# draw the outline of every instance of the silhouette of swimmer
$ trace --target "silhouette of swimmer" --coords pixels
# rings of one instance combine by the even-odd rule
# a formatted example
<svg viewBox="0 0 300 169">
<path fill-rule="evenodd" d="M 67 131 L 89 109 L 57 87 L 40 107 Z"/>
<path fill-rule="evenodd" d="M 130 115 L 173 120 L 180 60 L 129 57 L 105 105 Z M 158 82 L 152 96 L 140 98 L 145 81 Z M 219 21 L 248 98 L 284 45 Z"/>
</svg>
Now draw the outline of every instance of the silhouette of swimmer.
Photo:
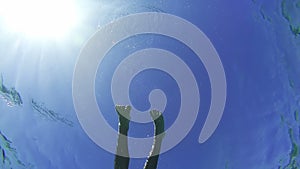
<svg viewBox="0 0 300 169">
<path fill-rule="evenodd" d="M 8 88 L 4 86 L 3 81 L 3 77 L 1 74 L 0 83 L 0 94 L 3 99 L 7 102 L 7 105 L 12 107 L 13 106 L 17 105 L 19 106 L 23 104 L 23 102 L 20 95 L 13 86 L 11 89 L 8 89 Z"/>
<path fill-rule="evenodd" d="M 127 137 L 120 137 L 121 134 L 127 136 L 129 128 L 130 117 L 130 113 L 131 107 L 129 106 L 116 106 L 116 110 L 118 114 L 119 118 L 119 135 L 117 147 L 117 152 L 115 158 L 114 165 L 114 169 L 128 169 L 130 159 L 128 149 L 128 142 Z M 156 169 L 157 167 L 161 145 L 164 134 L 164 121 L 162 113 L 158 111 L 154 110 L 153 109 L 150 113 L 152 117 L 153 120 L 154 118 L 155 132 L 154 143 L 152 147 L 152 149 L 148 158 L 144 166 L 144 169 Z M 119 154 L 124 154 L 124 156 L 120 156 Z M 159 134 L 162 134 L 162 136 L 158 137 Z"/>
</svg>

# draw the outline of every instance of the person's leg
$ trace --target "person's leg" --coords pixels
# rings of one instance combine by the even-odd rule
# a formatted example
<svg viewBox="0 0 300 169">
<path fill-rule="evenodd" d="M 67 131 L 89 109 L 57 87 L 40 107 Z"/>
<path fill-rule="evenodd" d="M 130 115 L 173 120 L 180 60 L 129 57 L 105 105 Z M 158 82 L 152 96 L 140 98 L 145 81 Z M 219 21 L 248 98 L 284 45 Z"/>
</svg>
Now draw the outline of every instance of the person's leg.
<svg viewBox="0 0 300 169">
<path fill-rule="evenodd" d="M 153 119 L 154 119 L 155 130 L 154 143 L 155 144 L 153 144 L 151 152 L 145 164 L 144 169 L 156 169 L 157 167 L 161 145 L 164 135 L 164 119 L 162 113 L 158 111 L 154 110 L 150 111 L 150 113 Z"/>
<path fill-rule="evenodd" d="M 119 118 L 119 134 L 117 148 L 117 152 L 115 156 L 114 167 L 114 169 L 128 169 L 129 165 L 129 160 L 130 160 L 129 156 L 128 147 L 128 143 L 127 134 L 129 129 L 129 125 L 130 119 L 129 121 L 130 115 L 131 106 L 116 106 L 116 110 L 118 114 Z M 128 119 L 123 116 L 124 115 L 128 117 Z"/>
</svg>

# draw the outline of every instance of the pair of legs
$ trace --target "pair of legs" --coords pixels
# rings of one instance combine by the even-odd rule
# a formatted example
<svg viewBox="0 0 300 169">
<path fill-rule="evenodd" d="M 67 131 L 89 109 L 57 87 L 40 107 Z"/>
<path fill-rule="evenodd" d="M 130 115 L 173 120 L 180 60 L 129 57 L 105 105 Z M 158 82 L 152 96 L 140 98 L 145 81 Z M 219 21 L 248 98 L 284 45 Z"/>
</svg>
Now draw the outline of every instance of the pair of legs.
<svg viewBox="0 0 300 169">
<path fill-rule="evenodd" d="M 129 106 L 116 106 L 116 110 L 118 114 L 119 118 L 119 135 L 117 147 L 117 152 L 115 157 L 114 168 L 115 169 L 128 169 L 130 158 L 129 159 L 128 145 L 127 134 L 128 134 L 130 118 L 130 113 L 131 107 Z M 152 119 L 156 119 L 154 121 L 155 130 L 154 143 L 152 147 L 152 149 L 148 158 L 145 164 L 144 169 L 156 169 L 158 161 L 159 155 L 160 150 L 163 137 L 162 136 L 158 137 L 158 135 L 164 133 L 164 120 L 161 112 L 155 110 L 151 110 L 150 113 L 152 117 Z M 125 156 L 120 156 L 117 154 L 123 154 L 127 156 L 123 157 Z M 121 134 L 125 136 L 127 137 L 122 137 L 120 136 Z M 126 117 L 122 116 L 125 115 Z"/>
</svg>

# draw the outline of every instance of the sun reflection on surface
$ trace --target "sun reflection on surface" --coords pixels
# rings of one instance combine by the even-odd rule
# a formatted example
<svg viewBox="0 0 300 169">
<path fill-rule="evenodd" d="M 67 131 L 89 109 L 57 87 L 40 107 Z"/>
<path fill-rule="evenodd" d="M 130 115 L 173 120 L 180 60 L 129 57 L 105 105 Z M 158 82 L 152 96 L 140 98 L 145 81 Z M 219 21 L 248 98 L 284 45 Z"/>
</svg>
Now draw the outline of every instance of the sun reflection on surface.
<svg viewBox="0 0 300 169">
<path fill-rule="evenodd" d="M 75 26 L 78 19 L 78 11 L 75 4 L 74 0 L 25 0 L 27 1 L 19 0 L 12 0 L 8 1 L 4 0 L 0 0 L 0 15 L 3 19 L 6 27 L 11 31 L 20 32 L 33 37 L 46 38 L 59 38 L 63 36 Z"/>
</svg>

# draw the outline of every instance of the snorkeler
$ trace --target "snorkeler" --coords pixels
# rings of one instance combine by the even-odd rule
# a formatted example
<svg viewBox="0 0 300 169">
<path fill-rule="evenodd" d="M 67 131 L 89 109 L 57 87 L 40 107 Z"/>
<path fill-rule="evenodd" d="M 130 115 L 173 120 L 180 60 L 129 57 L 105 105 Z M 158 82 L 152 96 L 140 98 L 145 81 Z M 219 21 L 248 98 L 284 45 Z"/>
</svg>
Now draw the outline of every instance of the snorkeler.
<svg viewBox="0 0 300 169">
<path fill-rule="evenodd" d="M 3 81 L 3 77 L 1 73 L 0 84 L 0 94 L 2 98 L 6 101 L 8 106 L 12 106 L 11 107 L 15 105 L 19 105 L 19 106 L 23 104 L 23 102 L 20 95 L 13 86 L 11 89 L 8 89 L 8 88 L 4 86 Z"/>
<path fill-rule="evenodd" d="M 128 145 L 127 134 L 128 134 L 130 118 L 130 113 L 131 107 L 129 106 L 116 106 L 116 110 L 118 114 L 119 118 L 119 134 L 116 157 L 115 155 L 114 169 L 128 169 L 129 165 L 129 163 L 130 157 L 129 159 Z M 161 112 L 155 110 L 151 110 L 150 113 L 152 117 L 153 120 L 154 118 L 155 131 L 154 144 L 152 148 L 151 152 L 145 164 L 144 169 L 156 169 L 157 167 L 161 145 L 164 134 L 164 120 Z M 127 137 L 121 137 L 122 135 L 126 136 Z M 125 156 L 120 156 L 120 154 L 122 154 Z M 125 115 L 126 117 L 122 116 Z"/>
<path fill-rule="evenodd" d="M 15 168 L 22 169 L 32 169 L 33 167 L 33 165 L 28 163 L 24 163 L 18 156 L 17 149 L 12 146 L 12 141 L 10 140 L 0 131 L 0 168 L 3 169 L 11 169 Z"/>
<path fill-rule="evenodd" d="M 60 115 L 59 113 L 55 112 L 54 111 L 47 108 L 44 103 L 38 103 L 36 100 L 32 99 L 31 101 L 31 105 L 34 111 L 35 112 L 39 114 L 42 118 L 47 120 L 60 122 L 67 125 L 71 127 L 73 127 L 73 122 L 70 120 Z"/>
<path fill-rule="evenodd" d="M 8 89 L 4 86 L 3 81 L 3 77 L 1 73 L 0 84 L 0 91 L 4 93 L 8 93 L 9 92 Z"/>
</svg>

